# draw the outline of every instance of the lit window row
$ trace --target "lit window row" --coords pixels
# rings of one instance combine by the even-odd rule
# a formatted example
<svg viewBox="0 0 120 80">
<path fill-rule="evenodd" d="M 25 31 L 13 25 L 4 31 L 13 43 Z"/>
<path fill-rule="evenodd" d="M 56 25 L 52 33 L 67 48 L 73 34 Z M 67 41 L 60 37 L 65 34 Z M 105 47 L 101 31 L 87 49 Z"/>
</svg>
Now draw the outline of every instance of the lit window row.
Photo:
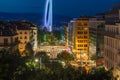
<svg viewBox="0 0 120 80">
<path fill-rule="evenodd" d="M 81 39 L 86 38 L 87 40 L 88 36 L 79 36 L 76 38 Z"/>
<path fill-rule="evenodd" d="M 82 45 L 78 45 L 78 47 L 88 47 L 88 45 L 86 44 Z"/>
<path fill-rule="evenodd" d="M 79 30 L 78 34 L 88 34 L 88 32 L 87 31 L 81 32 L 83 31 L 80 32 Z"/>
<path fill-rule="evenodd" d="M 21 35 L 20 39 L 23 39 L 23 37 Z M 27 36 L 25 36 L 24 39 L 28 39 L 27 38 Z"/>
<path fill-rule="evenodd" d="M 78 40 L 78 43 L 87 43 L 89 41 L 87 40 Z"/>
<path fill-rule="evenodd" d="M 23 34 L 23 32 L 20 32 L 20 34 Z M 27 34 L 27 32 L 24 32 L 24 34 Z"/>
</svg>

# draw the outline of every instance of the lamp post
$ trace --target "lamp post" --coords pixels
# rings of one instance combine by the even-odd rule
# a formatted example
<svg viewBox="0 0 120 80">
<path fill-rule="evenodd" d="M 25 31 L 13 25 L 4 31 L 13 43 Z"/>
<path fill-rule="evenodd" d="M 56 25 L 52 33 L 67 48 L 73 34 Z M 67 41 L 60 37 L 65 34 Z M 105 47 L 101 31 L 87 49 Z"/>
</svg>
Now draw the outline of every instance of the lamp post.
<svg viewBox="0 0 120 80">
<path fill-rule="evenodd" d="M 34 59 L 36 60 L 34 61 L 39 63 L 39 69 L 42 69 L 42 60 L 41 62 L 42 58 L 40 56 L 39 59 Z"/>
</svg>

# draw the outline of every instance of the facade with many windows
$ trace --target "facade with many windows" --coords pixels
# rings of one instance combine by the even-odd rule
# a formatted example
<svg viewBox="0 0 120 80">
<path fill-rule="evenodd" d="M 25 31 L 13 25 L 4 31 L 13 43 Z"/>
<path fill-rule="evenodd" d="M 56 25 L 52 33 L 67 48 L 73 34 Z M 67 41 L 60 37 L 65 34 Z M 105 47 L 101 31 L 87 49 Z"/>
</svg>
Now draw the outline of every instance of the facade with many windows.
<svg viewBox="0 0 120 80">
<path fill-rule="evenodd" d="M 120 23 L 110 24 L 111 23 L 107 24 L 106 24 L 105 28 L 104 43 L 104 50 L 105 54 L 104 52 L 105 60 L 105 67 L 108 69 L 113 68 L 118 70 L 119 72 L 120 70 Z"/>
<path fill-rule="evenodd" d="M 24 53 L 26 44 L 29 43 L 31 44 L 34 51 L 38 50 L 37 49 L 37 33 L 38 29 L 37 26 L 29 22 L 25 21 L 9 21 L 11 22 L 7 21 L 2 21 L 4 22 L 0 22 L 0 47 L 6 48 L 7 45 L 9 45 L 13 44 L 17 42 L 18 46 L 19 47 L 15 47 L 20 51 L 21 55 L 25 55 L 22 53 Z"/>
<path fill-rule="evenodd" d="M 96 18 L 90 18 L 89 22 L 90 36 L 90 49 L 89 47 L 90 51 L 90 56 L 92 56 L 96 55 L 97 65 L 100 65 L 104 63 L 104 62 L 100 60 L 103 59 L 104 45 L 104 36 L 105 22 L 104 20 L 100 20 Z"/>
<path fill-rule="evenodd" d="M 18 42 L 18 35 L 16 31 L 13 30 L 15 29 L 10 29 L 15 26 L 8 26 L 10 25 L 3 22 L 0 22 L 0 50 L 4 49 L 2 48 L 8 49 L 12 48 L 11 50 L 15 49 L 13 50 L 15 50 L 17 46 Z M 5 24 L 6 24 L 6 25 L 5 26 Z M 14 47 L 15 48 L 13 48 L 13 47 Z"/>
<path fill-rule="evenodd" d="M 17 30 L 18 36 L 18 40 L 20 43 L 19 42 L 19 47 L 18 47 L 21 54 L 22 54 L 22 53 L 25 49 L 26 44 L 30 41 L 30 29 L 28 28 L 29 29 L 25 28 L 21 30 L 22 29 L 19 29 Z"/>
<path fill-rule="evenodd" d="M 25 51 L 25 47 L 27 43 L 30 43 L 34 51 L 37 51 L 37 33 L 38 29 L 36 25 L 26 21 L 23 21 L 19 22 L 15 23 L 15 24 L 17 27 L 18 39 L 20 43 L 19 44 L 19 50 L 22 55 L 24 55 L 23 52 Z"/>
<path fill-rule="evenodd" d="M 89 26 L 88 28 L 89 24 L 89 19 L 85 18 L 79 18 L 81 19 L 76 19 L 72 20 L 69 24 L 69 44 L 72 49 L 72 50 L 76 55 L 76 59 L 78 60 L 82 59 L 80 60 L 88 60 L 89 58 Z"/>
</svg>

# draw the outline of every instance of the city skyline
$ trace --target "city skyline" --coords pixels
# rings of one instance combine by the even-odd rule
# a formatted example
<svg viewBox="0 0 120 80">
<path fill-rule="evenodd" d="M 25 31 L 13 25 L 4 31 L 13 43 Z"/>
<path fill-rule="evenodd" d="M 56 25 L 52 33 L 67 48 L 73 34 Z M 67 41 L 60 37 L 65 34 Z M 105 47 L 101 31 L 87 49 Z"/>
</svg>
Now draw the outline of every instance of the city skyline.
<svg viewBox="0 0 120 80">
<path fill-rule="evenodd" d="M 54 14 L 57 14 L 67 16 L 77 17 L 81 15 L 95 15 L 97 13 L 101 13 L 106 11 L 107 10 L 111 9 L 111 7 L 112 7 L 116 4 L 120 2 L 119 0 L 107 0 L 103 2 L 104 1 L 98 0 L 97 1 L 95 0 L 91 1 L 87 0 L 82 1 L 78 0 L 74 1 L 75 0 L 57 0 L 59 1 L 54 0 L 53 2 Z M 9 0 L 11 1 L 7 0 L 1 0 L 0 3 L 0 12 L 4 12 L 17 13 L 40 13 L 44 14 L 44 10 L 45 6 L 44 7 L 45 3 L 45 0 L 34 0 L 36 1 L 30 0 Z"/>
</svg>

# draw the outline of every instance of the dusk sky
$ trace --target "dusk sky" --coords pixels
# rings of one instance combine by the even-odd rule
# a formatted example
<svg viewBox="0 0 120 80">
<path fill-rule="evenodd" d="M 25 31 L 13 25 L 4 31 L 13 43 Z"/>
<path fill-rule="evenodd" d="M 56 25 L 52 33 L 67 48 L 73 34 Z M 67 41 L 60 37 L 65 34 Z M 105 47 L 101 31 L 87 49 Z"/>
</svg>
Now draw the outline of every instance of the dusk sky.
<svg viewBox="0 0 120 80">
<path fill-rule="evenodd" d="M 118 4 L 116 3 L 120 3 L 120 0 L 53 0 L 53 4 L 54 4 L 53 8 L 54 14 L 64 15 L 66 16 L 70 16 L 74 17 L 72 16 L 88 15 L 96 15 L 94 14 L 104 12 L 106 11 L 113 7 L 113 5 Z M 39 13 L 37 12 L 43 13 L 44 11 L 44 5 L 46 0 L 0 0 L 0 12 L 10 12 L 25 13 L 31 12 L 34 13 Z"/>
</svg>

